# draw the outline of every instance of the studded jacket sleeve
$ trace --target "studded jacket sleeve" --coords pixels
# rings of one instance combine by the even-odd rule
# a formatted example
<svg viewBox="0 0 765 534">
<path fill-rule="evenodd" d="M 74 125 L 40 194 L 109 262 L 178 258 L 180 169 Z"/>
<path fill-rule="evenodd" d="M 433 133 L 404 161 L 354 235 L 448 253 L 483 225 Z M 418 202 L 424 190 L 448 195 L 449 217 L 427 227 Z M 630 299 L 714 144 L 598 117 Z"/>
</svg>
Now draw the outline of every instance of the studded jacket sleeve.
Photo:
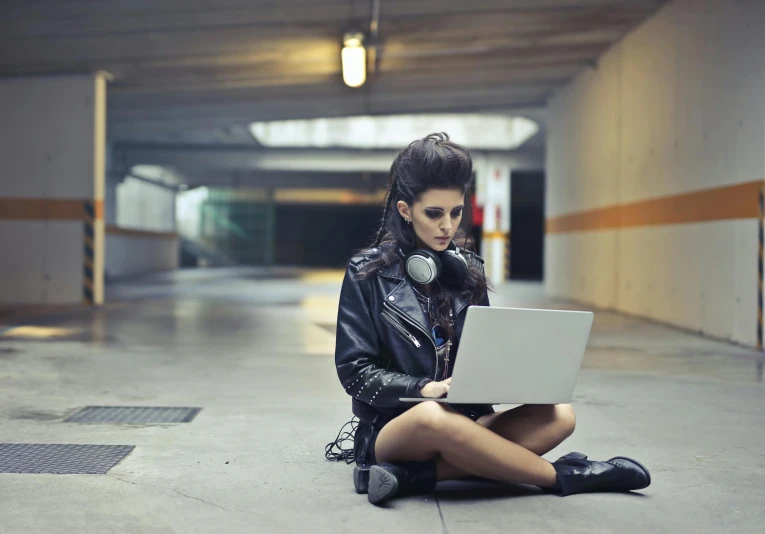
<svg viewBox="0 0 765 534">
<path fill-rule="evenodd" d="M 351 264 L 346 272 L 341 291 L 337 323 L 335 359 L 338 376 L 347 393 L 358 400 L 374 407 L 388 408 L 408 407 L 412 404 L 399 402 L 399 398 L 408 397 L 420 397 L 420 389 L 430 380 L 415 377 L 386 369 L 387 360 L 384 356 L 374 322 L 366 282 L 355 279 L 357 268 Z"/>
</svg>

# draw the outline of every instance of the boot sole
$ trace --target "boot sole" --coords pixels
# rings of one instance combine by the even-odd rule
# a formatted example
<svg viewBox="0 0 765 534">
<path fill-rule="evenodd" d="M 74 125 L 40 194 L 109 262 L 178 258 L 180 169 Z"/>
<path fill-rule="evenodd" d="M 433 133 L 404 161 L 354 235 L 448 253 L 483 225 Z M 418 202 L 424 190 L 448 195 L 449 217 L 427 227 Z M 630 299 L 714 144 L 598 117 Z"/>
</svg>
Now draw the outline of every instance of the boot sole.
<svg viewBox="0 0 765 534">
<path fill-rule="evenodd" d="M 615 457 L 611 460 L 625 460 L 633 463 L 637 465 L 644 472 L 647 477 L 647 481 L 646 485 L 641 488 L 636 488 L 636 490 L 643 489 L 651 485 L 651 476 L 649 471 L 639 462 L 631 458 L 627 457 Z"/>
<path fill-rule="evenodd" d="M 353 474 L 354 488 L 357 494 L 364 494 L 368 493 L 369 482 L 370 474 L 370 469 L 366 468 L 361 468 L 355 465 Z"/>
<path fill-rule="evenodd" d="M 384 469 L 378 466 L 372 466 L 370 469 L 368 492 L 368 499 L 371 504 L 377 505 L 385 503 L 395 495 L 399 486 L 397 478 Z"/>
</svg>

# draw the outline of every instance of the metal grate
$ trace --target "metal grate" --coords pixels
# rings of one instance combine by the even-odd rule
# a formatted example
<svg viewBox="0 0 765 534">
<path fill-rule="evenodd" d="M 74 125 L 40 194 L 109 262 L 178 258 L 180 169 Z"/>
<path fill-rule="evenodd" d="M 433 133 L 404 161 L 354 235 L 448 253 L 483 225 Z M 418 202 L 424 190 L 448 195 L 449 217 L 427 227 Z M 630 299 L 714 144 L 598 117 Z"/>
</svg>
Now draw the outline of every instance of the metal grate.
<svg viewBox="0 0 765 534">
<path fill-rule="evenodd" d="M 133 450 L 134 446 L 52 444 L 14 444 L 0 443 L 0 473 L 70 474 L 105 474 Z"/>
<path fill-rule="evenodd" d="M 88 406 L 77 412 L 63 422 L 78 423 L 111 423 L 134 424 L 187 423 L 193 420 L 202 408 L 178 407 L 136 407 L 114 406 Z"/>
</svg>

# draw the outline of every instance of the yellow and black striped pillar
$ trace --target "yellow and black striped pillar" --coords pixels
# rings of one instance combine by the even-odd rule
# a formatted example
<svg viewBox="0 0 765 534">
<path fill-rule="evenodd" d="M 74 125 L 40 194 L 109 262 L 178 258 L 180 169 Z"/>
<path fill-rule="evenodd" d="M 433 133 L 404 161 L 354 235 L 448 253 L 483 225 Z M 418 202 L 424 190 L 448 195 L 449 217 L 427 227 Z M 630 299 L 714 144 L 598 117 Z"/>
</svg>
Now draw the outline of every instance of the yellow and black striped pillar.
<svg viewBox="0 0 765 534">
<path fill-rule="evenodd" d="M 759 243 L 758 250 L 758 312 L 757 335 L 757 348 L 762 351 L 763 345 L 763 257 L 765 234 L 765 229 L 763 228 L 765 215 L 765 192 L 762 186 L 759 191 L 759 208 L 758 231 L 758 239 Z"/>
<path fill-rule="evenodd" d="M 94 293 L 95 283 L 94 279 L 95 265 L 95 221 L 96 215 L 94 202 L 87 199 L 84 203 L 84 236 L 83 295 L 85 304 L 92 305 L 95 303 Z"/>
<path fill-rule="evenodd" d="M 482 247 L 489 277 L 494 283 L 509 279 L 510 275 L 510 236 L 509 232 L 497 231 L 485 231 L 481 234 L 483 243 Z M 501 269 L 497 268 L 501 265 Z"/>
</svg>

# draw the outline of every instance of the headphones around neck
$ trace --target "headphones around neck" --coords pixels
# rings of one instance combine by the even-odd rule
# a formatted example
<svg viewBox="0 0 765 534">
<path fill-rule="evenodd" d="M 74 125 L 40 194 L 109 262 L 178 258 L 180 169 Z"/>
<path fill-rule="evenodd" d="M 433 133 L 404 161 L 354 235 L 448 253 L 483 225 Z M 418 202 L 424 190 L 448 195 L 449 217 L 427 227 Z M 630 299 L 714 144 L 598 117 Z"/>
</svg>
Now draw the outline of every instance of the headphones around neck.
<svg viewBox="0 0 765 534">
<path fill-rule="evenodd" d="M 462 287 L 468 275 L 468 263 L 455 244 L 451 242 L 446 250 L 440 253 L 427 249 L 416 249 L 406 254 L 399 248 L 404 261 L 405 270 L 409 278 L 416 283 L 424 285 L 429 284 L 437 280 L 441 283 L 453 287 Z"/>
</svg>

